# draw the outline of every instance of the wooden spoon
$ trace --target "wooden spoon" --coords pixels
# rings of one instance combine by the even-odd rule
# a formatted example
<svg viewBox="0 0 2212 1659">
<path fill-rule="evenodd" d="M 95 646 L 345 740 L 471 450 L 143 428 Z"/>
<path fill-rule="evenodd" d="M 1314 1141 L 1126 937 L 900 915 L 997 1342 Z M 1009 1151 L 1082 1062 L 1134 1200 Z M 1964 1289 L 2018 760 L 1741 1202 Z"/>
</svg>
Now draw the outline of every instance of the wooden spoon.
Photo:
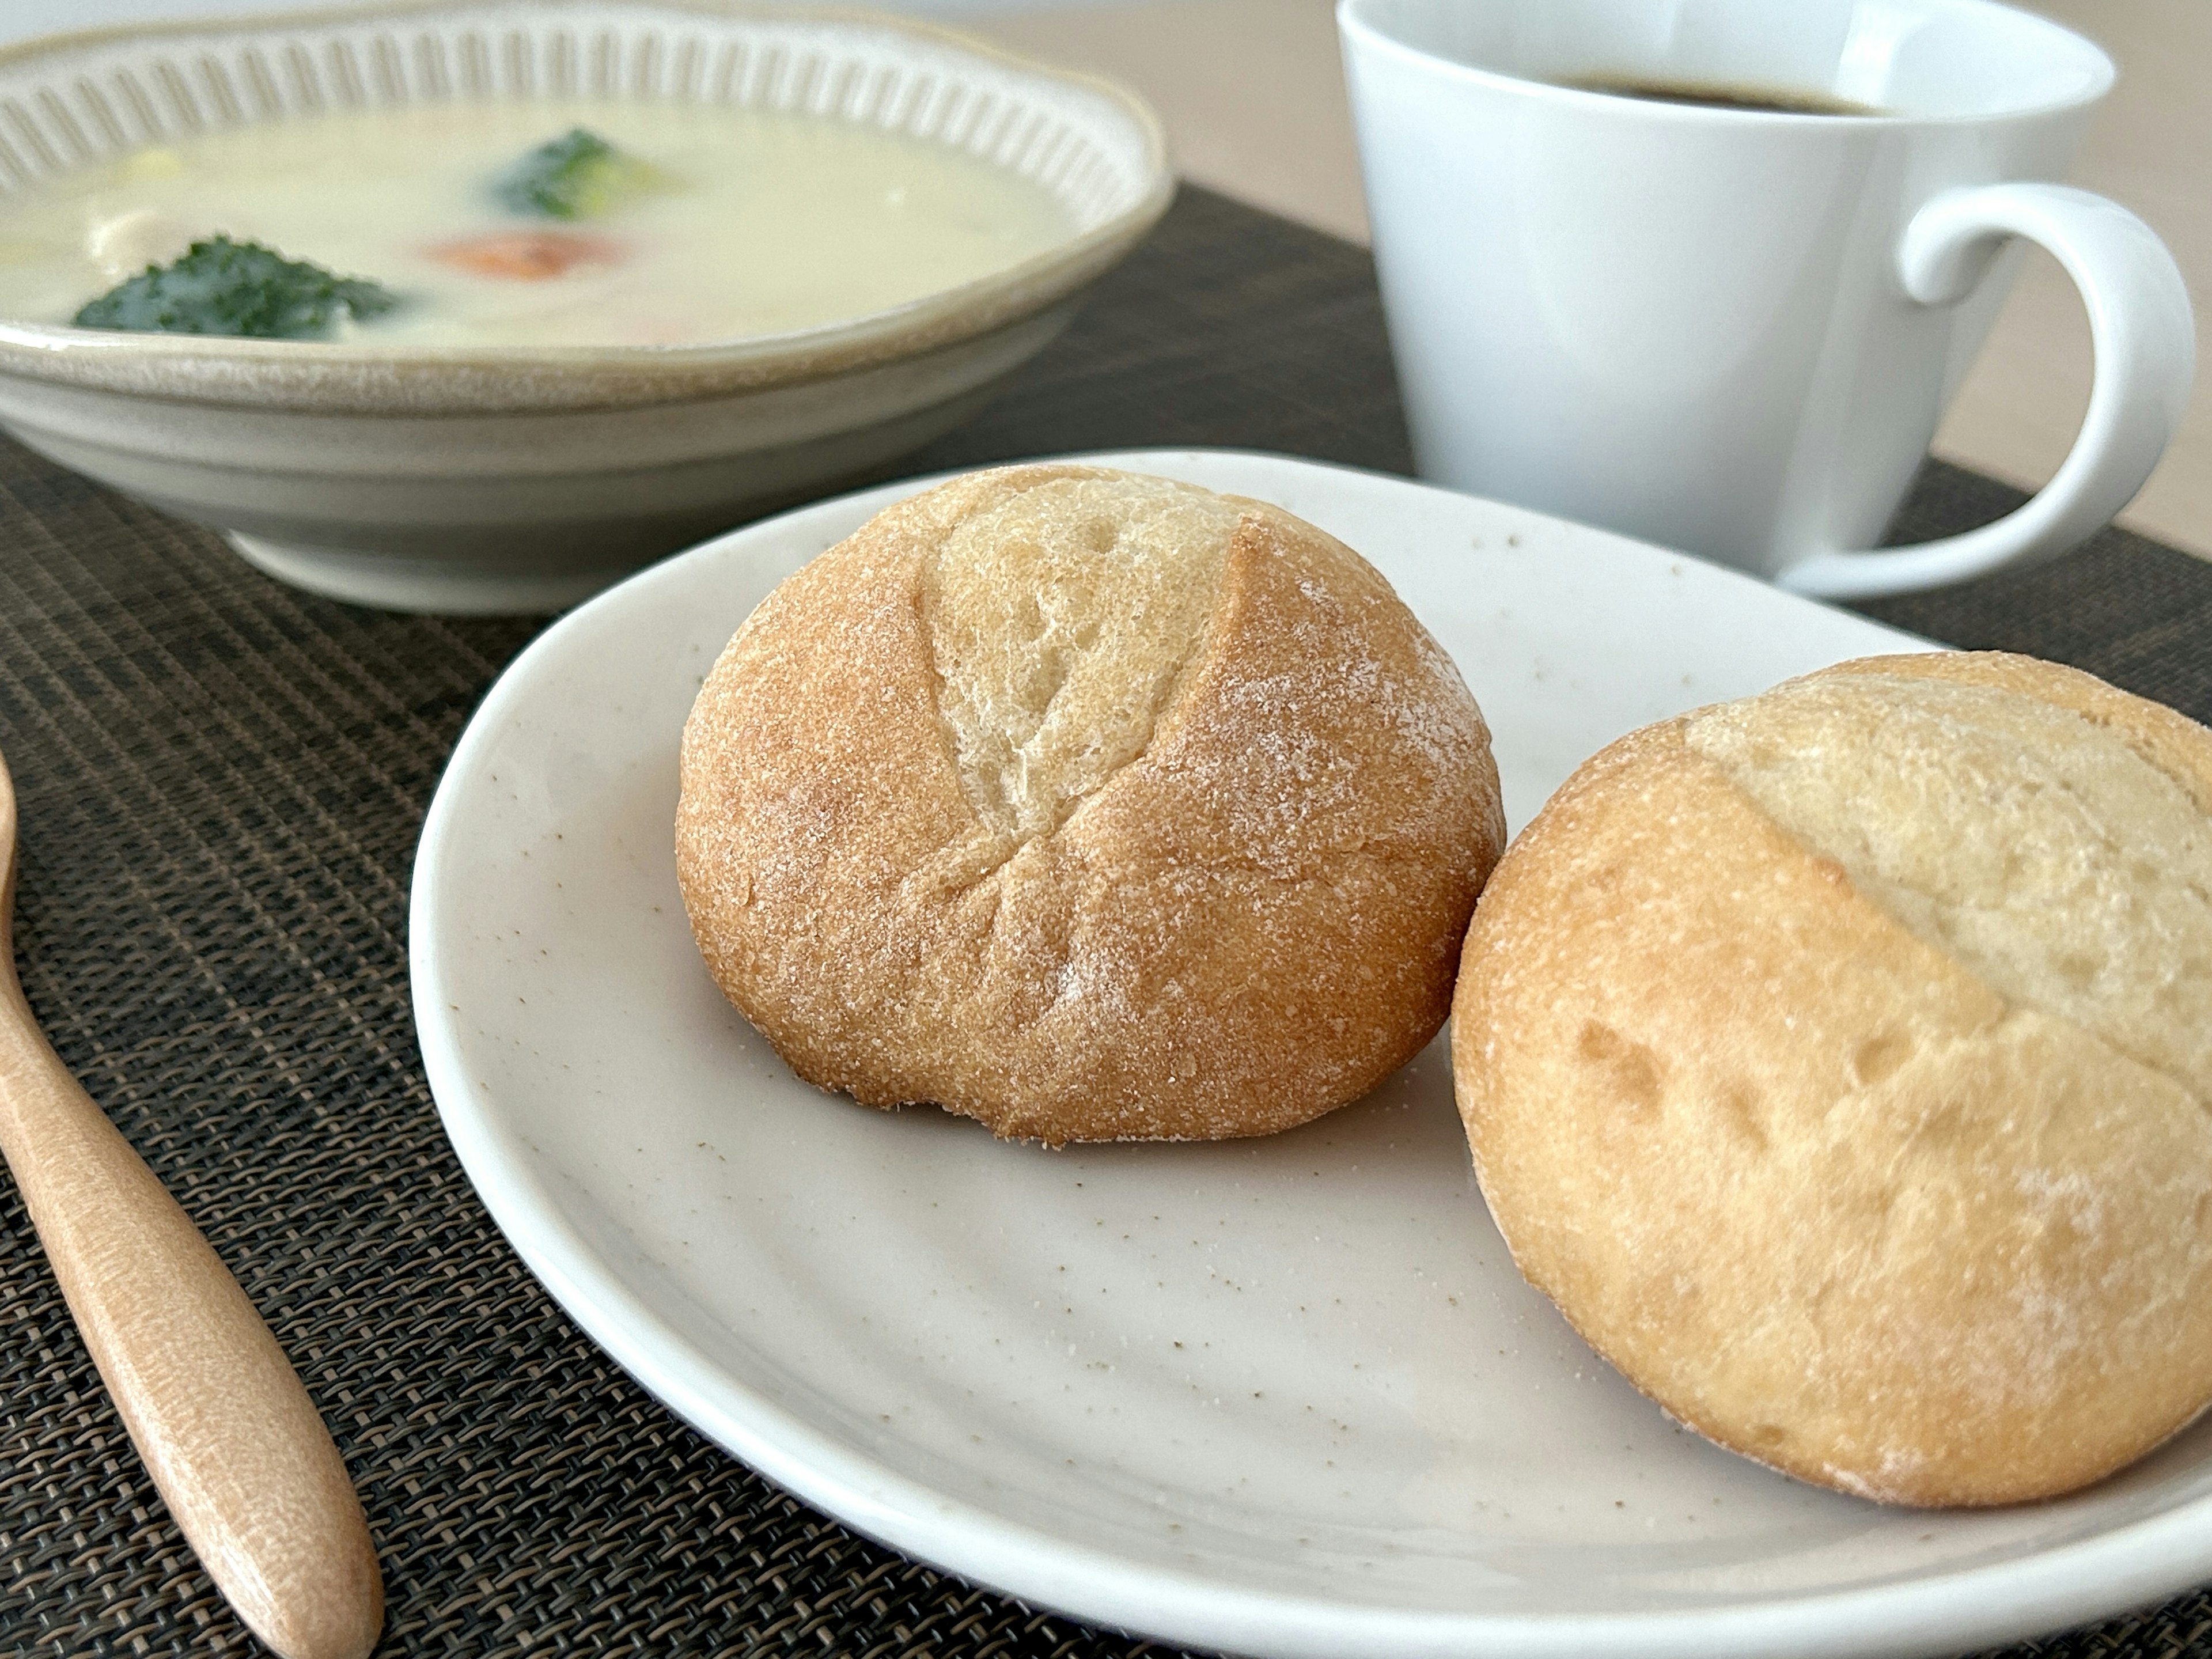
<svg viewBox="0 0 2212 1659">
<path fill-rule="evenodd" d="M 15 970 L 11 923 L 16 862 L 16 809 L 12 781 L 0 758 L 0 1145 L 76 1322 L 131 1438 L 181 1532 L 246 1626 L 285 1659 L 362 1659 L 374 1645 L 382 1625 L 382 1585 L 363 1512 L 333 1442 L 269 1328 L 187 1216 L 64 1067 L 38 1028 Z"/>
</svg>

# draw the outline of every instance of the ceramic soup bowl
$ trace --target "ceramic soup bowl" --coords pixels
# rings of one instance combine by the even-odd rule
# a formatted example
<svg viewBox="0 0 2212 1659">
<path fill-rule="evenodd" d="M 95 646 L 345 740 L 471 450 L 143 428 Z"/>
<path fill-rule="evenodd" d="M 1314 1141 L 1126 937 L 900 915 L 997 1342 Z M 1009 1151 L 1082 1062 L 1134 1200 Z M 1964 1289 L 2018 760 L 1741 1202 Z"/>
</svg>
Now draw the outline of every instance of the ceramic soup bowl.
<svg viewBox="0 0 2212 1659">
<path fill-rule="evenodd" d="M 453 614 L 538 611 L 569 605 L 655 556 L 918 446 L 962 420 L 1064 325 L 1080 290 L 1119 260 L 1162 214 L 1174 188 L 1158 121 L 1136 96 L 1105 81 L 1037 65 L 937 27 L 860 13 L 781 12 L 661 0 L 483 1 L 136 28 L 34 40 L 0 55 L 0 216 L 9 193 L 70 169 L 226 126 L 306 118 L 324 112 L 422 103 L 611 96 L 801 111 L 952 144 L 1045 185 L 1068 211 L 1065 239 L 1012 267 L 896 307 L 792 331 L 681 346 L 472 347 L 294 342 L 100 331 L 0 319 L 0 427 L 57 461 L 184 518 L 221 528 L 244 556 L 283 580 L 358 604 Z"/>
</svg>

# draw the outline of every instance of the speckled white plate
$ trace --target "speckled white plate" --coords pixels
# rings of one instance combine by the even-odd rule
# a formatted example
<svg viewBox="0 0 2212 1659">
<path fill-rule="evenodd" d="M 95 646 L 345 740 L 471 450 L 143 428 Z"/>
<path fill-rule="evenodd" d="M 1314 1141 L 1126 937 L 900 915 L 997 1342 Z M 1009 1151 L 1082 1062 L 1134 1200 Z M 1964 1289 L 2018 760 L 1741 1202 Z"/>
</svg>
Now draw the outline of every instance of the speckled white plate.
<svg viewBox="0 0 2212 1659">
<path fill-rule="evenodd" d="M 1041 1151 L 929 1109 L 882 1115 L 801 1085 L 715 992 L 693 947 L 672 878 L 678 734 L 701 678 L 731 632 L 775 583 L 912 484 L 849 495 L 735 532 L 636 576 L 550 628 L 501 680 L 462 738 L 427 821 L 412 896 L 413 976 L 422 1051 L 449 1135 L 485 1201 L 522 1256 L 585 1328 L 647 1388 L 730 1451 L 862 1533 L 1027 1601 L 1193 1646 L 1274 1656 L 1894 1654 L 1953 1651 L 2092 1617 L 2212 1577 L 2212 1431 L 2199 1428 L 2115 1480 L 2068 1501 L 1985 1515 L 1898 1511 L 1790 1482 L 1680 1431 L 1589 1352 L 1512 1268 L 1473 1184 L 1440 1042 L 1368 1100 L 1291 1133 L 1257 1142 Z M 1377 564 L 1455 656 L 1490 718 L 1516 826 L 1589 751 L 1638 724 L 1840 659 L 1916 642 L 1686 556 L 1401 480 L 1258 454 L 1157 451 L 1115 462 L 1275 501 L 1340 535 Z"/>
</svg>

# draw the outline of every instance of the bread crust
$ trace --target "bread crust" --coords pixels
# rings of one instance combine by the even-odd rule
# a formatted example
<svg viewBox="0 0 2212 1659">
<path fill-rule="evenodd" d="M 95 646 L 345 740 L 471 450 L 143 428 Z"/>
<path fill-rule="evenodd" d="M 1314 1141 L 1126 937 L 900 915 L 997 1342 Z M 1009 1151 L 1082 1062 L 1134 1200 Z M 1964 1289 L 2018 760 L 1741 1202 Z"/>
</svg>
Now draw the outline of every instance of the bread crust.
<svg viewBox="0 0 2212 1659">
<path fill-rule="evenodd" d="M 679 883 L 705 961 L 721 988 L 805 1079 L 879 1107 L 933 1102 L 1011 1135 L 1046 1140 L 1221 1138 L 1289 1127 L 1358 1097 L 1419 1050 L 1444 1019 L 1467 915 L 1504 842 L 1496 775 L 1480 712 L 1448 659 L 1372 568 L 1339 543 L 1277 508 L 1242 501 L 1205 631 L 1142 750 L 1047 832 L 994 845 L 963 785 L 932 653 L 924 568 L 932 551 L 970 516 L 1055 480 L 1116 478 L 1103 469 L 1025 467 L 968 476 L 893 507 L 787 580 L 748 619 L 711 672 L 684 731 L 677 843 Z"/>
<path fill-rule="evenodd" d="M 1670 1413 L 1715 1441 L 1798 1477 L 1887 1501 L 1928 1505 L 2007 1504 L 2070 1491 L 2140 1456 L 2195 1418 L 2212 1396 L 2212 1125 L 2203 1080 L 2142 1063 L 2075 1023 L 2002 995 L 1954 955 L 1916 934 L 1760 808 L 1720 764 L 1689 746 L 1692 715 L 1634 732 L 1586 763 L 1513 844 L 1482 898 L 1466 943 L 1453 1013 L 1455 1086 L 1483 1192 L 1517 1263 L 1596 1349 Z M 1826 672 L 1990 687 L 2069 711 L 2118 736 L 2205 811 L 2212 808 L 2212 733 L 2075 671 L 2000 653 L 1867 659 Z"/>
</svg>

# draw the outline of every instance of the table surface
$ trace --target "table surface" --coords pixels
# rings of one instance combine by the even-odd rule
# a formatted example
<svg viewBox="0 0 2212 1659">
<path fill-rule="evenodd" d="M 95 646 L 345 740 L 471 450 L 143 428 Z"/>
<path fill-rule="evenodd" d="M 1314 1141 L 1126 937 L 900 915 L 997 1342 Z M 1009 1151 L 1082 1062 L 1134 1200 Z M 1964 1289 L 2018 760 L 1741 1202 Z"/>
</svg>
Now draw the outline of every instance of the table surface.
<svg viewBox="0 0 2212 1659">
<path fill-rule="evenodd" d="M 25 989 L 63 1057 L 206 1231 L 296 1363 L 356 1478 L 386 1574 L 386 1654 L 792 1653 L 1012 1659 L 1139 1654 L 1147 1647 L 976 1589 L 860 1539 L 773 1488 L 669 1415 L 580 1335 L 493 1229 L 442 1138 L 412 1037 L 404 944 L 410 868 L 423 809 L 468 713 L 538 623 L 398 617 L 327 603 L 269 582 L 206 532 L 173 522 L 0 441 L 0 748 L 15 773 L 23 833 L 18 941 Z M 1187 191 L 1154 238 L 1099 287 L 1074 325 L 978 418 L 896 469 L 915 472 L 1062 450 L 1217 443 L 1403 471 L 1407 457 L 1369 261 L 1361 249 L 1199 191 Z M 31 1655 L 240 1655 L 257 1651 L 191 1559 L 130 1449 L 8 1184 L 0 1182 L 0 1650 Z M 2116 529 L 2058 565 L 1868 609 L 1883 619 L 1958 644 L 2028 651 L 2071 662 L 2204 719 L 2212 708 L 2212 567 Z M 2203 1653 L 2212 1598 L 2201 1595 L 2015 1654 Z M 2007 487 L 1937 465 L 1899 518 L 1904 538 L 1956 530 L 2018 501 Z"/>
<path fill-rule="evenodd" d="M 1076 3 L 1007 4 L 968 0 L 974 26 L 1024 52 L 1111 73 L 1137 87 L 1160 109 L 1185 174 L 1227 193 L 1355 240 L 1365 237 L 1366 218 L 1330 0 L 1084 0 Z M 2212 340 L 2212 102 L 2203 91 L 2204 68 L 2212 59 L 2212 7 L 2201 0 L 2023 0 L 2028 8 L 2096 39 L 2118 63 L 2120 82 L 2094 118 L 2073 182 L 2117 198 L 2148 220 L 2172 248 L 2195 295 L 2199 339 Z M 2050 477 L 2071 444 L 2087 396 L 2091 362 L 2086 321 L 2072 285 L 2053 258 L 2031 254 L 1981 356 L 1935 440 L 1937 454 L 2024 486 Z M 2212 556 L 2212 375 L 2200 372 L 2197 396 L 2168 455 L 2122 522 L 2203 556 Z"/>
</svg>

